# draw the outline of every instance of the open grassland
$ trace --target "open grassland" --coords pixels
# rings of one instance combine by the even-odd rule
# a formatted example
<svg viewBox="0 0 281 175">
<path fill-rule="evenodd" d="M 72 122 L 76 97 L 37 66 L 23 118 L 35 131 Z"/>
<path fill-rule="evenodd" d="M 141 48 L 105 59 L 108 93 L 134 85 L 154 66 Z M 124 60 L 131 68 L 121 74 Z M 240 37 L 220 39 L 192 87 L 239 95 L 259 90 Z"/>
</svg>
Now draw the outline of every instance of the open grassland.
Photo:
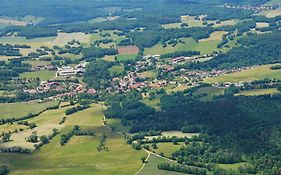
<svg viewBox="0 0 281 175">
<path fill-rule="evenodd" d="M 206 94 L 208 95 L 200 98 L 203 101 L 209 101 L 213 99 L 213 96 L 217 95 L 221 95 L 224 94 L 225 88 L 209 87 L 204 87 L 200 88 L 192 94 L 195 95 L 199 95 Z"/>
<path fill-rule="evenodd" d="M 134 54 L 138 54 L 139 50 L 136 46 L 131 45 L 131 46 L 122 47 L 118 48 L 118 51 L 119 55 L 123 55 Z"/>
<path fill-rule="evenodd" d="M 175 152 L 178 150 L 180 150 L 180 148 L 184 146 L 184 143 L 172 144 L 174 143 L 157 143 L 157 149 L 153 149 L 151 145 L 153 144 L 148 144 L 151 150 L 152 151 L 153 151 L 157 154 L 164 153 L 164 156 L 169 158 L 173 155 L 171 154 Z"/>
<path fill-rule="evenodd" d="M 254 80 L 258 80 L 266 78 L 273 79 L 281 79 L 281 70 L 271 70 L 270 67 L 274 65 L 266 65 L 257 67 L 251 69 L 224 75 L 210 78 L 205 79 L 204 82 L 212 83 L 216 83 L 233 82 L 231 83 L 240 82 L 249 82 Z"/>
<path fill-rule="evenodd" d="M 29 79 L 36 78 L 40 78 L 41 81 L 45 81 L 50 80 L 50 79 L 55 78 L 56 72 L 57 71 L 38 71 L 34 72 L 26 72 L 21 74 L 20 77 L 21 78 L 25 78 Z"/>
<path fill-rule="evenodd" d="M 119 61 L 134 60 L 139 56 L 136 54 L 129 54 L 127 55 L 117 55 L 117 60 Z"/>
<path fill-rule="evenodd" d="M 53 46 L 54 45 L 63 46 L 69 42 L 73 40 L 79 41 L 81 43 L 89 43 L 91 38 L 91 35 L 90 34 L 86 34 L 79 32 L 75 33 L 58 33 L 58 36 L 53 40 L 48 43 L 48 44 Z"/>
<path fill-rule="evenodd" d="M 188 24 L 188 27 L 201 27 L 205 26 L 203 24 L 204 21 L 195 19 L 195 18 L 194 16 L 190 16 L 186 15 L 188 16 L 181 16 L 181 21 L 184 23 Z"/>
<path fill-rule="evenodd" d="M 84 110 L 72 115 L 68 116 L 64 125 L 65 127 L 61 130 L 59 135 L 53 138 L 50 143 L 44 146 L 39 150 L 34 152 L 32 155 L 16 154 L 0 154 L 0 163 L 3 165 L 8 165 L 11 171 L 10 174 L 15 175 L 25 174 L 44 175 L 56 175 L 81 174 L 85 175 L 90 174 L 100 174 L 98 175 L 114 174 L 131 175 L 136 173 L 141 168 L 142 164 L 140 158 L 148 155 L 143 151 L 137 151 L 131 148 L 131 146 L 126 143 L 122 136 L 114 133 L 109 129 L 103 126 L 103 112 L 104 108 L 101 106 L 96 104 L 91 106 L 91 109 Z M 76 123 L 83 129 L 90 129 L 95 131 L 95 136 L 74 136 L 65 146 L 61 146 L 59 142 L 61 135 L 70 131 Z M 48 114 L 43 121 L 37 120 L 38 125 L 45 125 L 42 123 L 53 123 L 55 118 L 64 115 L 58 113 L 54 117 L 53 114 Z M 99 151 L 97 150 L 102 134 L 105 134 L 107 138 L 105 144 L 109 151 Z M 40 117 L 35 117 L 39 119 Z"/>
<path fill-rule="evenodd" d="M 110 68 L 109 69 L 110 74 L 114 75 L 115 74 L 120 74 L 124 71 L 124 67 L 122 66 L 113 66 Z"/>
<path fill-rule="evenodd" d="M 226 26 L 232 26 L 237 24 L 238 23 L 234 20 L 226 20 L 224 21 L 219 22 L 221 23 L 216 23 L 212 26 L 215 28 Z"/>
<path fill-rule="evenodd" d="M 11 19 L 1 18 L 0 16 L 0 24 L 3 24 L 17 26 L 25 26 L 29 23 L 28 22 L 24 21 L 22 21 Z"/>
<path fill-rule="evenodd" d="M 158 78 L 157 77 L 157 73 L 154 71 L 146 71 L 141 73 L 140 72 L 140 76 L 147 78 L 154 79 Z"/>
<path fill-rule="evenodd" d="M 115 56 L 108 56 L 108 55 L 104 57 L 103 60 L 110 62 L 116 61 L 115 60 Z"/>
<path fill-rule="evenodd" d="M 7 61 L 11 59 L 17 58 L 19 57 L 11 56 L 4 56 L 0 55 L 0 61 Z"/>
<path fill-rule="evenodd" d="M 102 22 L 115 20 L 119 18 L 119 16 L 114 16 L 110 17 L 100 17 L 89 20 L 89 21 L 87 22 L 92 24 Z"/>
<path fill-rule="evenodd" d="M 273 18 L 277 16 L 281 16 L 281 9 L 277 9 L 273 10 L 267 10 L 260 13 L 257 15 L 263 15 L 269 18 Z"/>
<path fill-rule="evenodd" d="M 219 45 L 220 40 L 206 41 L 200 42 L 196 42 L 194 39 L 190 38 L 182 38 L 181 40 L 185 42 L 186 43 L 180 43 L 178 44 L 174 47 L 171 46 L 173 45 L 169 45 L 166 47 L 162 47 L 164 46 L 160 43 L 159 43 L 154 46 L 150 48 L 145 48 L 145 55 L 158 55 L 176 52 L 179 51 L 185 51 L 189 50 L 200 51 L 201 54 L 207 54 L 212 52 L 216 50 L 218 50 L 217 47 L 218 43 Z"/>
<path fill-rule="evenodd" d="M 1 103 L 0 106 L 0 117 L 3 118 L 10 118 L 14 117 L 15 118 L 19 118 L 28 115 L 29 113 L 33 113 L 34 114 L 39 112 L 47 108 L 48 107 L 54 106 L 58 104 L 58 102 L 50 101 L 49 102 L 41 103 Z"/>
<path fill-rule="evenodd" d="M 113 128 L 117 131 L 123 133 L 129 133 L 129 129 L 131 129 L 127 126 L 125 126 L 121 123 L 121 119 L 115 118 L 109 118 L 107 119 L 106 120 L 106 124 L 112 128 Z"/>
<path fill-rule="evenodd" d="M 160 98 L 156 98 L 151 100 L 148 98 L 144 98 L 146 99 L 142 99 L 141 102 L 148 106 L 149 106 L 157 110 L 158 111 L 160 111 L 161 107 L 160 109 Z"/>
<path fill-rule="evenodd" d="M 281 5 L 281 1 L 279 0 L 272 0 L 268 1 L 265 5 Z"/>
<path fill-rule="evenodd" d="M 251 96 L 264 95 L 271 95 L 278 94 L 281 92 L 276 89 L 278 88 L 271 88 L 269 89 L 260 89 L 248 90 L 242 91 L 238 94 L 237 95 Z"/>
<path fill-rule="evenodd" d="M 241 166 L 245 165 L 247 163 L 235 163 L 233 164 L 218 164 L 218 167 L 221 168 L 231 170 L 236 170 Z"/>
<path fill-rule="evenodd" d="M 194 136 L 199 136 L 199 133 L 184 133 L 180 131 L 165 131 L 167 132 L 163 132 L 160 134 L 166 137 L 171 137 L 175 136 L 180 138 L 184 137 L 191 138 Z"/>
<path fill-rule="evenodd" d="M 33 68 L 39 66 L 45 66 L 50 64 L 50 61 L 46 61 L 34 60 L 31 61 L 30 59 L 29 61 L 25 61 L 22 63 L 25 63 L 30 64 Z"/>
<path fill-rule="evenodd" d="M 269 27 L 269 23 L 261 22 L 257 22 L 256 24 L 256 28 L 260 28 Z"/>
<path fill-rule="evenodd" d="M 186 90 L 190 88 L 190 86 L 184 85 L 169 85 L 164 88 L 168 94 L 171 94 L 172 93 Z"/>
<path fill-rule="evenodd" d="M 224 35 L 228 33 L 224 31 L 216 31 L 212 33 L 211 33 L 209 37 L 210 38 L 207 38 L 199 40 L 199 42 L 204 42 L 211 41 L 222 40 L 223 36 Z"/>
<path fill-rule="evenodd" d="M 161 26 L 166 29 L 173 28 L 181 28 L 181 23 L 171 23 L 169 24 L 165 24 Z"/>
<path fill-rule="evenodd" d="M 173 172 L 169 171 L 161 170 L 158 169 L 158 164 L 165 163 L 173 163 L 163 158 L 156 156 L 152 154 L 151 154 L 147 162 L 142 170 L 138 175 L 182 175 L 182 173 Z"/>
<path fill-rule="evenodd" d="M 24 125 L 12 124 L 3 124 L 5 125 L 0 125 L 0 133 L 7 132 L 12 132 L 16 130 L 23 129 L 29 128 L 28 127 Z"/>
</svg>

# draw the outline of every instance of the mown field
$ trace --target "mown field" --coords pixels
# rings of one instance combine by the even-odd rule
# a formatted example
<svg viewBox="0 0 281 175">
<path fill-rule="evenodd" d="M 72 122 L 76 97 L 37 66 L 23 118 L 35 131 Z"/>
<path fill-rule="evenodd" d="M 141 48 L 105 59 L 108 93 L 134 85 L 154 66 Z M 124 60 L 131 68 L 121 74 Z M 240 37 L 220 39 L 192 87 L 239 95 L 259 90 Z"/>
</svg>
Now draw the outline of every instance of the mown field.
<svg viewBox="0 0 281 175">
<path fill-rule="evenodd" d="M 247 90 L 239 92 L 240 93 L 236 95 L 240 95 L 251 96 L 262 95 L 269 95 L 278 94 L 281 92 L 276 89 L 278 88 L 270 88 L 268 89 L 261 89 Z"/>
<path fill-rule="evenodd" d="M 154 46 L 150 48 L 146 48 L 144 54 L 147 55 L 158 55 L 170 53 L 178 51 L 184 51 L 189 50 L 200 51 L 202 55 L 205 54 L 211 53 L 216 50 L 217 50 L 217 45 L 219 44 L 220 40 L 221 39 L 217 40 L 216 39 L 208 41 L 196 42 L 194 39 L 190 38 L 182 38 L 181 40 L 185 42 L 186 43 L 180 43 L 173 47 L 170 45 L 166 46 L 168 47 L 163 47 L 162 44 L 159 43 Z"/>
<path fill-rule="evenodd" d="M 101 175 L 114 174 L 131 175 L 136 173 L 141 168 L 142 164 L 140 158 L 148 155 L 143 151 L 137 151 L 131 148 L 121 136 L 112 132 L 112 131 L 102 125 L 104 107 L 97 105 L 93 105 L 91 109 L 85 110 L 72 115 L 67 118 L 63 128 L 60 132 L 60 134 L 53 138 L 50 143 L 44 146 L 39 150 L 34 152 L 32 155 L 16 154 L 0 154 L 0 164 L 9 166 L 12 175 L 30 174 L 39 175 L 54 175 L 61 174 L 59 175 L 78 174 L 97 174 Z M 61 146 L 59 142 L 62 134 L 68 132 L 77 124 L 83 129 L 90 129 L 95 131 L 95 136 L 74 136 L 65 146 Z M 55 123 L 60 120 L 63 115 L 56 114 L 58 115 L 48 115 L 34 118 L 32 121 L 37 123 L 39 125 L 50 123 Z M 98 151 L 97 149 L 102 134 L 105 134 L 107 138 L 105 143 L 109 150 L 107 151 Z"/>
<path fill-rule="evenodd" d="M 233 82 L 231 83 L 240 82 L 249 82 L 254 80 L 258 80 L 266 78 L 273 79 L 281 79 L 281 70 L 271 70 L 270 67 L 274 65 L 265 65 L 263 66 L 256 67 L 251 69 L 224 75 L 205 79 L 204 82 L 211 83 L 216 83 Z"/>
<path fill-rule="evenodd" d="M 42 81 L 44 81 L 51 80 L 49 79 L 55 78 L 56 74 L 56 71 L 37 71 L 35 72 L 26 72 L 21 74 L 20 77 L 21 78 L 28 78 L 26 79 L 38 78 Z"/>
<path fill-rule="evenodd" d="M 206 94 L 206 96 L 199 98 L 203 101 L 208 101 L 212 100 L 215 95 L 220 95 L 224 94 L 225 88 L 208 87 L 207 87 L 204 87 L 200 88 L 192 94 L 195 95 L 199 95 Z"/>
<path fill-rule="evenodd" d="M 3 118 L 13 118 L 11 117 L 19 118 L 27 115 L 30 113 L 37 113 L 47 108 L 48 107 L 54 106 L 58 104 L 58 102 L 50 101 L 51 102 L 39 103 L 1 103 L 0 106 L 0 117 Z"/>
</svg>

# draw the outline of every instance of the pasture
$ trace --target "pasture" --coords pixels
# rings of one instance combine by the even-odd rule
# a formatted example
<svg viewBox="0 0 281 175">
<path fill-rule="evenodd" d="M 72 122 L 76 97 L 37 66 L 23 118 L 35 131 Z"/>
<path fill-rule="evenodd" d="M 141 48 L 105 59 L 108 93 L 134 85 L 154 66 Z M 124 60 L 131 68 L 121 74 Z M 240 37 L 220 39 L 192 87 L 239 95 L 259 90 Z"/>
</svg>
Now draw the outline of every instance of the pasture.
<svg viewBox="0 0 281 175">
<path fill-rule="evenodd" d="M 208 78 L 204 79 L 204 82 L 211 83 L 220 83 L 229 82 L 233 83 L 242 82 L 248 82 L 256 80 L 260 80 L 265 78 L 274 79 L 281 79 L 281 70 L 272 70 L 269 68 L 273 65 L 265 65 L 263 66 L 258 66 L 248 70 L 246 70 L 239 72 L 232 73 L 220 76 Z"/>
<path fill-rule="evenodd" d="M 115 74 L 119 74 L 123 73 L 124 69 L 124 67 L 122 66 L 113 66 L 110 68 L 109 69 L 110 74 L 114 75 Z"/>
<path fill-rule="evenodd" d="M 50 61 L 46 61 L 34 60 L 31 60 L 27 61 L 23 61 L 23 63 L 25 63 L 30 64 L 33 68 L 39 66 L 45 66 L 50 64 Z"/>
<path fill-rule="evenodd" d="M 48 42 L 47 44 L 51 45 L 52 46 L 54 45 L 63 46 L 68 42 L 72 41 L 73 40 L 79 41 L 81 43 L 89 43 L 91 38 L 91 35 L 90 34 L 86 34 L 79 32 L 75 33 L 58 33 L 58 36 L 53 40 Z"/>
<path fill-rule="evenodd" d="M 269 27 L 269 23 L 261 22 L 257 22 L 256 24 L 256 28 L 260 28 Z"/>
<path fill-rule="evenodd" d="M 85 110 L 69 116 L 67 118 L 63 129 L 61 129 L 60 134 L 54 137 L 49 144 L 45 145 L 39 150 L 35 151 L 32 155 L 18 154 L 0 154 L 0 164 L 9 166 L 12 175 L 27 174 L 41 175 L 48 174 L 54 175 L 58 174 L 62 175 L 73 174 L 98 174 L 102 175 L 109 174 L 118 174 L 131 175 L 137 172 L 141 168 L 142 164 L 140 158 L 148 155 L 143 151 L 137 151 L 131 148 L 131 146 L 126 143 L 122 136 L 112 132 L 111 130 L 103 126 L 103 107 L 99 105 L 94 105 L 89 109 Z M 90 129 L 95 132 L 95 136 L 74 136 L 65 146 L 61 146 L 59 142 L 61 135 L 70 131 L 76 123 L 83 129 Z M 45 115 L 44 120 L 40 120 L 41 117 L 36 117 L 33 121 L 37 120 L 37 125 L 46 125 L 42 123 L 53 123 L 56 118 L 58 122 L 63 115 L 61 109 L 57 110 L 52 110 L 53 113 L 55 111 L 59 113 L 54 116 L 50 113 Z M 102 134 L 107 136 L 105 144 L 109 151 L 99 151 L 97 150 Z"/>
<path fill-rule="evenodd" d="M 206 96 L 199 98 L 203 101 L 210 101 L 214 98 L 212 97 L 216 95 L 220 95 L 224 94 L 225 88 L 209 87 L 204 87 L 197 89 L 197 91 L 196 91 L 192 94 L 196 96 L 197 95 L 207 94 L 206 95 Z"/>
<path fill-rule="evenodd" d="M 269 89 L 258 89 L 248 90 L 242 91 L 238 94 L 237 95 L 251 96 L 264 95 L 271 95 L 278 94 L 281 92 L 276 89 L 278 88 L 271 88 Z"/>
<path fill-rule="evenodd" d="M 263 15 L 269 18 L 273 18 L 281 15 L 281 9 L 276 9 L 274 10 L 267 10 L 260 13 L 257 15 Z"/>
<path fill-rule="evenodd" d="M 176 52 L 179 51 L 188 51 L 186 50 L 201 51 L 199 52 L 203 55 L 206 54 L 211 53 L 216 50 L 218 50 L 217 47 L 218 43 L 219 45 L 220 40 L 204 41 L 200 42 L 196 42 L 194 39 L 190 38 L 182 38 L 181 40 L 185 43 L 180 43 L 173 47 L 171 46 L 173 45 L 169 45 L 166 47 L 162 47 L 164 46 L 160 43 L 157 44 L 150 48 L 145 48 L 144 54 L 147 55 L 158 55 Z"/>
<path fill-rule="evenodd" d="M 211 33 L 209 37 L 210 38 L 207 38 L 199 40 L 199 42 L 206 42 L 211 41 L 222 40 L 223 36 L 228 33 L 224 31 L 216 31 L 212 33 Z"/>
<path fill-rule="evenodd" d="M 10 25 L 15 26 L 24 26 L 28 25 L 28 22 L 24 21 L 14 20 L 16 19 L 1 18 L 0 16 L 0 24 Z"/>
<path fill-rule="evenodd" d="M 279 0 L 272 0 L 268 1 L 265 5 L 281 5 L 281 1 Z"/>
<path fill-rule="evenodd" d="M 20 78 L 24 78 L 31 79 L 38 78 L 42 81 L 45 81 L 55 78 L 56 74 L 56 71 L 37 71 L 35 72 L 26 72 L 21 74 L 20 77 Z"/>
<path fill-rule="evenodd" d="M 123 61 L 130 60 L 134 60 L 139 56 L 136 54 L 130 54 L 126 55 L 117 55 L 117 61 Z"/>
<path fill-rule="evenodd" d="M 58 102 L 50 101 L 49 102 L 39 103 L 1 103 L 0 106 L 0 117 L 3 118 L 10 118 L 14 117 L 15 118 L 19 118 L 27 115 L 30 113 L 34 113 L 32 114 L 38 113 L 41 111 L 42 111 L 48 107 L 54 106 L 58 104 Z"/>
<path fill-rule="evenodd" d="M 177 152 L 175 151 L 180 150 L 180 148 L 184 146 L 184 143 L 179 143 L 175 145 L 176 144 L 170 143 L 157 143 L 157 149 L 153 149 L 151 145 L 153 144 L 148 144 L 151 150 L 152 151 L 153 151 L 157 154 L 164 153 L 164 156 L 170 158 L 172 155 L 172 153 Z"/>
<path fill-rule="evenodd" d="M 141 102 L 148 106 L 152 107 L 153 108 L 158 111 L 162 110 L 161 109 L 160 106 L 160 98 L 156 98 L 151 100 L 149 98 L 145 98 L 141 100 Z"/>
<path fill-rule="evenodd" d="M 165 159 L 152 154 L 151 154 L 147 162 L 142 170 L 138 175 L 182 175 L 182 173 L 173 172 L 171 171 L 159 170 L 158 168 L 158 164 L 165 163 L 174 163 Z"/>
</svg>

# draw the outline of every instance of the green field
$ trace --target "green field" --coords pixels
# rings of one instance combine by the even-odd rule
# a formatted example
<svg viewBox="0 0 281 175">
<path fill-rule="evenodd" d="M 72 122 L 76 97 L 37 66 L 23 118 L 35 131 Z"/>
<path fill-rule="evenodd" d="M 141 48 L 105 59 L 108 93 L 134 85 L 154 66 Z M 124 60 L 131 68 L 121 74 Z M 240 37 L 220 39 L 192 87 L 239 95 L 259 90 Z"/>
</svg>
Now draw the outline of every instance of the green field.
<svg viewBox="0 0 281 175">
<path fill-rule="evenodd" d="M 117 60 L 120 61 L 133 60 L 137 58 L 139 56 L 136 54 L 131 54 L 127 55 L 117 55 Z"/>
<path fill-rule="evenodd" d="M 195 95 L 199 95 L 206 94 L 208 95 L 200 98 L 200 99 L 204 101 L 209 101 L 213 99 L 213 96 L 217 95 L 221 95 L 225 93 L 224 92 L 225 88 L 209 87 L 204 87 L 200 88 L 192 94 Z"/>
<path fill-rule="evenodd" d="M 56 74 L 56 71 L 38 71 L 34 72 L 26 72 L 21 74 L 20 77 L 21 78 L 25 78 L 29 79 L 34 78 L 40 78 L 41 81 L 45 81 L 50 80 L 50 79 L 55 78 Z"/>
<path fill-rule="evenodd" d="M 109 129 L 102 125 L 104 107 L 97 105 L 92 105 L 92 108 L 77 113 L 70 116 L 66 120 L 64 129 L 61 130 L 59 135 L 53 138 L 51 142 L 32 154 L 33 155 L 15 154 L 0 154 L 0 164 L 9 166 L 12 175 L 26 174 L 43 175 L 56 175 L 81 174 L 85 175 L 90 174 L 100 174 L 98 175 L 114 174 L 131 175 L 135 173 L 141 168 L 142 164 L 140 157 L 148 155 L 143 151 L 137 151 L 131 148 L 131 146 L 126 143 L 122 136 L 114 133 Z M 59 142 L 61 134 L 68 132 L 76 123 L 83 129 L 90 129 L 95 131 L 96 136 L 74 136 L 65 146 L 61 146 Z M 38 119 L 37 123 L 40 125 L 48 123 L 53 123 L 55 119 L 64 116 L 59 114 L 62 109 L 53 111 L 58 111 L 58 114 L 53 116 L 52 114 L 45 116 L 43 120 Z M 107 137 L 105 145 L 110 149 L 107 151 L 98 151 L 97 148 L 100 139 L 103 132 Z"/>
<path fill-rule="evenodd" d="M 271 94 L 269 95 L 278 94 L 281 92 L 276 89 L 278 88 L 271 88 L 269 89 L 260 89 L 248 90 L 242 91 L 238 94 L 237 95 L 253 96 L 260 95 L 266 95 Z"/>
<path fill-rule="evenodd" d="M 151 151 L 153 151 L 158 154 L 163 153 L 164 153 L 164 156 L 170 158 L 172 154 L 173 153 L 180 149 L 180 148 L 184 146 L 184 143 L 180 143 L 175 145 L 176 144 L 170 143 L 157 143 L 157 149 L 153 149 L 151 145 L 153 144 L 148 144 L 150 147 Z"/>
<path fill-rule="evenodd" d="M 3 118 L 10 118 L 14 117 L 15 118 L 19 118 L 27 115 L 30 113 L 37 113 L 47 108 L 48 107 L 54 106 L 58 104 L 58 102 L 50 101 L 51 102 L 39 103 L 1 103 L 0 106 L 0 117 Z"/>
<path fill-rule="evenodd" d="M 251 69 L 224 75 L 205 79 L 204 82 L 211 83 L 219 83 L 230 82 L 234 83 L 241 82 L 249 82 L 255 80 L 260 80 L 265 78 L 274 79 L 281 79 L 281 70 L 271 70 L 270 67 L 274 65 L 264 65 L 266 66 L 262 66 L 256 67 Z"/>
<path fill-rule="evenodd" d="M 26 63 L 29 64 L 33 67 L 41 66 L 45 66 L 50 64 L 50 61 L 46 61 L 34 60 L 31 61 L 30 59 L 29 61 L 25 61 L 22 63 Z"/>
<path fill-rule="evenodd" d="M 281 5 L 281 1 L 279 0 L 271 0 L 264 5 Z"/>
<path fill-rule="evenodd" d="M 185 51 L 189 50 L 200 51 L 202 55 L 204 54 L 211 53 L 216 50 L 217 50 L 217 44 L 219 44 L 220 40 L 206 41 L 200 42 L 196 42 L 194 39 L 190 38 L 182 38 L 182 41 L 186 42 L 184 43 L 177 44 L 174 48 L 170 45 L 166 46 L 168 47 L 163 47 L 162 44 L 159 43 L 154 46 L 150 48 L 146 48 L 144 53 L 146 54 L 144 55 L 158 55 L 170 53 L 178 51 Z"/>
<path fill-rule="evenodd" d="M 144 98 L 146 99 L 142 99 L 141 102 L 148 106 L 152 107 L 157 110 L 159 111 L 160 109 L 160 98 L 156 98 L 151 100 L 148 98 Z"/>
<path fill-rule="evenodd" d="M 116 74 L 120 74 L 123 73 L 124 69 L 124 67 L 122 66 L 113 66 L 110 68 L 109 69 L 110 74 L 114 74 L 112 75 Z"/>
<path fill-rule="evenodd" d="M 235 163 L 233 164 L 218 164 L 218 167 L 221 168 L 231 170 L 236 170 L 241 166 L 247 164 L 245 163 Z"/>
<path fill-rule="evenodd" d="M 157 164 L 166 163 L 171 163 L 171 162 L 160 157 L 154 156 L 156 155 L 151 154 L 146 164 L 143 169 L 140 173 L 137 174 L 140 175 L 182 175 L 182 173 L 173 172 L 161 170 L 159 170 L 157 166 L 159 165 Z"/>
<path fill-rule="evenodd" d="M 106 123 L 108 126 L 113 128 L 117 131 L 123 133 L 129 133 L 129 131 L 130 127 L 126 126 L 125 126 L 121 123 L 121 119 L 113 118 L 108 118 L 110 119 L 106 119 Z"/>
</svg>

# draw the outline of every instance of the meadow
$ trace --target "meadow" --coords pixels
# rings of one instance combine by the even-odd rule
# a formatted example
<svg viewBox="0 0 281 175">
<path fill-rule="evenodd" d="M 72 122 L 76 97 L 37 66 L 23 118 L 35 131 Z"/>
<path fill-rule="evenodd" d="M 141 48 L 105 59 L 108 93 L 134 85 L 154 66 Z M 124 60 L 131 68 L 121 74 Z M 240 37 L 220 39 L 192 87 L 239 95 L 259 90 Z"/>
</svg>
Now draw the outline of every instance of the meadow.
<svg viewBox="0 0 281 175">
<path fill-rule="evenodd" d="M 270 88 L 268 89 L 260 89 L 246 90 L 239 92 L 240 93 L 236 95 L 240 95 L 251 96 L 262 95 L 271 95 L 278 94 L 281 92 L 276 89 L 278 88 Z"/>
<path fill-rule="evenodd" d="M 203 101 L 209 101 L 213 99 L 213 96 L 217 95 L 221 95 L 224 94 L 225 88 L 209 87 L 203 87 L 198 89 L 196 89 L 198 90 L 194 92 L 193 95 L 199 95 L 206 94 L 208 95 L 200 98 Z"/>
<path fill-rule="evenodd" d="M 109 129 L 103 126 L 103 112 L 104 108 L 102 106 L 95 104 L 89 109 L 77 113 L 67 117 L 66 121 L 63 125 L 64 127 L 59 134 L 52 139 L 50 143 L 44 146 L 39 150 L 35 151 L 32 155 L 18 154 L 0 154 L 0 164 L 9 166 L 12 175 L 29 174 L 40 175 L 49 174 L 53 175 L 82 174 L 98 174 L 102 175 L 111 174 L 119 174 L 130 175 L 136 173 L 141 168 L 142 164 L 140 158 L 148 155 L 143 151 L 137 151 L 131 148 L 131 146 L 126 143 L 123 137 L 113 132 Z M 77 124 L 83 129 L 90 129 L 95 132 L 95 136 L 74 136 L 65 146 L 61 146 L 59 142 L 61 135 L 68 132 Z M 45 116 L 36 117 L 32 121 L 37 123 L 39 125 L 44 125 L 44 123 L 53 123 L 59 121 L 63 116 L 60 110 L 54 110 L 59 113 L 55 115 L 46 113 Z M 108 151 L 99 151 L 97 150 L 102 134 L 106 134 L 106 141 L 105 143 L 108 148 Z"/>
<path fill-rule="evenodd" d="M 246 70 L 239 72 L 232 73 L 220 76 L 209 78 L 204 79 L 204 82 L 211 83 L 219 83 L 230 82 L 234 83 L 241 82 L 248 82 L 256 80 L 260 80 L 265 78 L 274 79 L 281 79 L 281 70 L 271 70 L 270 67 L 274 65 L 265 65 L 263 66 L 258 66 L 248 70 Z"/>
<path fill-rule="evenodd" d="M 21 74 L 20 77 L 21 78 L 28 78 L 26 79 L 38 78 L 42 81 L 46 81 L 52 79 L 53 77 L 54 79 L 56 75 L 56 71 L 36 71 L 34 72 L 26 72 Z"/>
<path fill-rule="evenodd" d="M 48 107 L 54 106 L 58 104 L 58 102 L 50 101 L 49 102 L 41 103 L 1 103 L 0 106 L 0 117 L 3 118 L 13 118 L 11 117 L 19 118 L 28 115 L 29 113 L 33 113 L 34 114 L 39 112 L 47 108 Z"/>
<path fill-rule="evenodd" d="M 138 56 L 137 54 L 130 54 L 126 55 L 117 55 L 117 61 L 121 61 L 132 60 L 136 59 Z"/>
</svg>

